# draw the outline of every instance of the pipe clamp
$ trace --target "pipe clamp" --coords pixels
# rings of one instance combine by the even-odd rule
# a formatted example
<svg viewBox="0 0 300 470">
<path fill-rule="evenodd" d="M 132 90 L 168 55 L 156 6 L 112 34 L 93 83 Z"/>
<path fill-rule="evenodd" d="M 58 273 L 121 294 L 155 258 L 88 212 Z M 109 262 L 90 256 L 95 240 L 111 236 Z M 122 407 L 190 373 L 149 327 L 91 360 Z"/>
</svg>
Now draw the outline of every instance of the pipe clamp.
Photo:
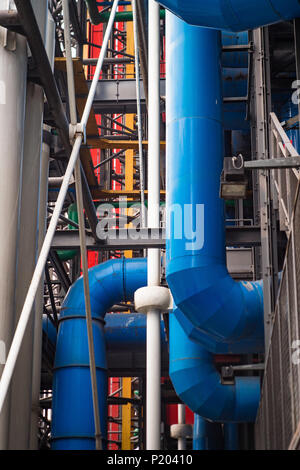
<svg viewBox="0 0 300 470">
<path fill-rule="evenodd" d="M 83 143 L 84 144 L 86 144 L 86 130 L 85 126 L 81 123 L 77 123 L 76 125 L 70 124 L 69 125 L 69 138 L 72 146 L 75 140 L 78 135 L 82 135 Z"/>
<path fill-rule="evenodd" d="M 135 308 L 137 312 L 143 313 L 147 313 L 149 310 L 156 309 L 162 312 L 169 312 L 173 310 L 173 299 L 169 289 L 161 286 L 148 286 L 139 289 L 135 292 L 134 297 Z"/>
<path fill-rule="evenodd" d="M 190 438 L 193 436 L 193 432 L 192 425 L 188 424 L 172 424 L 170 428 L 170 434 L 172 438 L 177 439 L 181 439 Z"/>
</svg>

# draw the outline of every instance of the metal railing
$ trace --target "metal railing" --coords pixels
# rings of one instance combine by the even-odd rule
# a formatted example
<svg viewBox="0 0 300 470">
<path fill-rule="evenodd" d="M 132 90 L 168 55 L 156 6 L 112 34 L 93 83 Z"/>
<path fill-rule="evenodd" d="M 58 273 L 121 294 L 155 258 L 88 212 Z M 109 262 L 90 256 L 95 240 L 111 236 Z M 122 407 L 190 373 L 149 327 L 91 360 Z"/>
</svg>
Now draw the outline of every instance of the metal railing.
<svg viewBox="0 0 300 470">
<path fill-rule="evenodd" d="M 291 230 L 291 222 L 297 188 L 300 174 L 299 170 L 295 168 L 289 169 L 280 169 L 272 170 L 272 178 L 274 183 L 275 193 L 271 195 L 276 204 L 279 211 L 280 229 L 288 234 Z M 270 128 L 271 140 L 270 144 L 271 158 L 278 159 L 293 157 L 298 157 L 299 155 L 297 151 L 293 146 L 289 138 L 282 127 L 277 117 L 274 113 L 270 113 Z"/>
<path fill-rule="evenodd" d="M 286 232 L 288 239 L 287 249 L 276 306 L 272 321 L 272 331 L 271 342 L 266 361 L 266 366 L 262 389 L 262 395 L 255 428 L 256 448 L 264 450 L 277 450 L 293 448 L 298 448 L 300 441 L 300 356 L 299 352 L 300 338 L 300 321 L 298 313 L 298 305 L 300 301 L 300 205 L 299 186 L 300 174 L 296 168 L 271 170 L 274 189 L 273 199 L 277 199 L 281 229 Z M 299 156 L 275 115 L 271 113 L 271 148 L 272 158 L 286 158 Z"/>
</svg>

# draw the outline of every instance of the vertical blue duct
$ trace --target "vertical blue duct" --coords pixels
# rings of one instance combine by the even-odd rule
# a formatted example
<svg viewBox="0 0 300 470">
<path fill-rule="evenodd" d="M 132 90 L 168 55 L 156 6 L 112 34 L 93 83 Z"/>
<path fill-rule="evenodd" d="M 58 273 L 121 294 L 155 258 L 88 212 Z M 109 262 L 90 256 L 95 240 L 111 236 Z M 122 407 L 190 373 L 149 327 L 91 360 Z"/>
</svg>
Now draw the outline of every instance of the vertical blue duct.
<svg viewBox="0 0 300 470">
<path fill-rule="evenodd" d="M 204 450 L 208 450 L 207 447 L 207 421 L 203 418 L 197 414 L 194 415 L 193 437 L 193 450 L 203 451 Z"/>
<path fill-rule="evenodd" d="M 190 24 L 231 31 L 244 31 L 266 25 L 295 18 L 300 16 L 300 4 L 298 0 L 159 0 L 159 3 Z"/>
<path fill-rule="evenodd" d="M 71 287 L 62 306 L 57 342 L 54 370 L 53 385 L 52 430 L 52 448 L 56 450 L 84 450 L 95 449 L 93 408 L 90 375 L 88 346 L 83 283 L 83 279 L 79 278 Z M 121 301 L 132 300 L 135 290 L 147 284 L 147 276 L 146 259 L 122 259 L 108 261 L 89 270 L 89 281 L 90 285 L 93 328 L 99 397 L 99 405 L 101 420 L 101 430 L 104 437 L 106 436 L 107 369 L 104 330 L 104 318 L 105 314 L 113 304 Z"/>
<path fill-rule="evenodd" d="M 239 439 L 238 428 L 238 424 L 234 423 L 225 423 L 224 426 L 224 436 L 225 450 L 232 451 L 240 450 L 239 449 Z"/>
<path fill-rule="evenodd" d="M 196 414 L 194 415 L 193 438 L 193 450 L 197 451 L 208 450 L 223 450 L 223 442 L 222 429 L 220 424 L 207 421 L 200 416 Z"/>
<path fill-rule="evenodd" d="M 202 417 L 215 422 L 251 422 L 255 421 L 258 406 L 260 397 L 260 381 L 259 377 L 235 377 L 235 384 L 225 385 L 222 384 L 220 375 L 216 369 L 213 360 L 213 355 L 207 351 L 199 344 L 190 340 L 181 327 L 175 315 L 170 315 L 169 319 L 170 337 L 170 366 L 169 364 L 170 377 L 174 386 L 176 393 L 191 410 Z"/>
<path fill-rule="evenodd" d="M 225 247 L 224 202 L 219 198 L 220 179 L 223 166 L 223 129 L 221 67 L 221 33 L 215 30 L 190 26 L 168 12 L 166 21 L 167 80 L 166 84 L 167 118 L 167 231 L 170 236 L 167 242 L 167 280 L 177 306 L 193 325 L 202 333 L 214 338 L 218 342 L 233 343 L 254 337 L 263 345 L 263 315 L 262 288 L 260 283 L 245 283 L 235 282 L 229 275 L 226 266 Z M 191 244 L 191 233 L 186 233 L 186 226 L 191 227 L 195 230 L 194 240 Z M 178 208 L 183 215 L 181 223 L 178 215 Z M 204 210 L 204 221 L 201 217 Z"/>
</svg>

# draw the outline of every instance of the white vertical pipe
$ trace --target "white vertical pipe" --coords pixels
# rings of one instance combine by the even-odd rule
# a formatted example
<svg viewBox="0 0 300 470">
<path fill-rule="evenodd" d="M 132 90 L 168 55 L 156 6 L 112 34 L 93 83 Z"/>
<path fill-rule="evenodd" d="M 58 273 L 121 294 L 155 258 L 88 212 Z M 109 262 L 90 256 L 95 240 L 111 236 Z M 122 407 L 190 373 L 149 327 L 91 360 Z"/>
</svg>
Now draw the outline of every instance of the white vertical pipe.
<svg viewBox="0 0 300 470">
<path fill-rule="evenodd" d="M 160 19 L 159 4 L 153 0 L 149 0 L 149 62 L 148 66 L 149 80 L 148 138 L 148 228 L 158 228 L 160 221 L 159 213 L 160 195 L 160 174 L 159 170 L 160 152 L 160 39 Z M 147 450 L 160 450 L 161 423 L 161 355 L 160 332 L 160 310 L 150 310 L 147 314 L 147 360 L 146 383 L 146 438 Z M 148 286 L 156 286 L 160 285 L 160 250 L 156 249 L 148 249 Z"/>
<path fill-rule="evenodd" d="M 0 262 L 1 266 L 0 277 L 0 341 L 4 342 L 7 353 L 12 340 L 14 328 L 15 296 L 16 280 L 17 248 L 21 186 L 21 173 L 23 153 L 24 120 L 25 114 L 26 81 L 27 67 L 27 55 L 26 38 L 9 32 L 5 28 L 0 28 L 0 159 Z M 0 418 L 0 450 L 8 449 L 9 425 L 9 398 L 2 411 Z M 14 4 L 7 0 L 0 0 L 0 10 L 14 9 Z M 3 372 L 3 365 L 0 363 L 0 376 Z"/>
<path fill-rule="evenodd" d="M 181 404 L 179 404 L 178 407 L 178 424 L 183 425 L 185 424 L 186 420 L 186 409 L 185 405 Z M 180 451 L 186 450 L 186 438 L 179 438 L 178 441 L 178 450 L 182 450 Z"/>
<path fill-rule="evenodd" d="M 34 328 L 33 356 L 32 377 L 32 403 L 30 433 L 30 450 L 38 450 L 38 425 L 40 406 L 39 407 L 40 395 L 41 372 L 42 354 L 42 320 L 44 297 L 44 277 L 42 276 L 35 303 Z M 42 142 L 42 152 L 40 170 L 39 214 L 38 215 L 38 255 L 42 247 L 46 231 L 47 204 L 48 198 L 48 185 L 49 165 L 50 147 L 48 143 Z M 45 47 L 52 70 L 54 67 L 55 41 L 55 23 L 48 9 L 46 40 Z M 51 128 L 45 125 L 43 131 L 50 132 Z"/>
<path fill-rule="evenodd" d="M 135 63 L 136 85 L 137 110 L 138 126 L 139 159 L 140 181 L 141 205 L 141 209 L 140 213 L 141 219 L 141 227 L 145 228 L 145 200 L 144 193 L 145 189 L 144 178 L 144 163 L 143 159 L 142 130 L 142 124 L 141 101 L 140 81 L 139 64 L 139 46 L 137 18 L 137 9 L 136 0 L 132 0 L 133 24 L 134 37 L 135 53 Z"/>
<path fill-rule="evenodd" d="M 38 216 L 40 173 L 44 95 L 43 89 L 38 85 L 28 82 L 27 87 L 25 122 L 23 168 L 22 173 L 22 183 L 20 221 L 16 291 L 16 307 L 15 326 L 19 318 L 34 269 L 37 257 L 38 231 Z M 26 332 L 12 382 L 11 395 L 9 450 L 29 450 L 30 435 L 32 384 L 33 340 L 34 319 L 32 314 Z M 48 0 L 31 0 L 35 15 L 43 38 L 45 41 L 47 20 Z"/>
</svg>

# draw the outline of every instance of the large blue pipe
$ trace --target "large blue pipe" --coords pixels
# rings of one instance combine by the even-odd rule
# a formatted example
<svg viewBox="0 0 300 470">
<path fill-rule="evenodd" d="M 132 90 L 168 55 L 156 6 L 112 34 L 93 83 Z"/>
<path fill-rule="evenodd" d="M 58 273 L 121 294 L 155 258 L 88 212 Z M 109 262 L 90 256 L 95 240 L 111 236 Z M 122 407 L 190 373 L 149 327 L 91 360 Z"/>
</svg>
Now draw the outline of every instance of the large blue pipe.
<svg viewBox="0 0 300 470">
<path fill-rule="evenodd" d="M 88 349 L 82 277 L 70 289 L 62 307 L 55 360 L 53 387 L 52 442 L 52 449 L 94 449 L 94 422 L 89 367 Z M 108 316 L 108 326 L 105 332 L 103 326 L 105 313 L 113 304 L 122 300 L 131 300 L 135 290 L 146 284 L 146 260 L 140 259 L 127 260 L 123 259 L 106 262 L 89 270 L 95 348 L 102 433 L 106 436 L 106 425 L 107 375 L 105 334 L 106 342 L 125 346 L 124 340 L 134 348 L 143 345 L 145 340 L 145 318 L 141 315 L 133 319 L 132 315 L 114 315 Z M 195 348 L 203 354 L 201 361 L 206 360 L 206 367 L 200 367 L 197 373 L 204 381 L 206 373 L 208 384 L 212 385 L 211 367 L 213 368 L 212 355 L 205 351 L 203 347 L 189 340 L 177 322 L 175 315 L 171 315 L 170 341 L 172 345 L 170 351 L 170 359 L 182 367 L 187 366 L 184 379 L 190 382 L 195 379 L 188 374 L 195 373 L 183 359 L 182 351 Z M 228 388 L 221 387 L 218 393 L 220 400 L 224 392 L 226 396 L 223 400 L 224 407 L 221 422 L 224 414 L 234 421 L 237 415 L 232 411 L 232 403 L 227 400 Z M 248 409 L 249 399 L 244 400 L 242 388 L 238 388 L 237 396 L 242 396 L 240 406 L 245 405 Z M 172 379 L 176 383 L 178 375 L 172 363 L 170 370 Z M 162 327 L 162 344 L 166 344 Z M 189 396 L 185 393 L 182 397 L 189 401 Z M 217 415 L 204 415 L 213 419 Z M 253 394 L 252 386 L 247 393 Z M 205 410 L 197 407 L 198 411 Z M 49 332 L 49 325 L 45 325 Z"/>
<path fill-rule="evenodd" d="M 221 378 L 213 362 L 213 355 L 208 352 L 200 345 L 190 340 L 181 327 L 175 315 L 170 315 L 169 319 L 170 335 L 170 377 L 174 386 L 176 393 L 182 400 L 193 412 L 198 414 L 202 417 L 215 422 L 251 422 L 255 421 L 258 406 L 260 397 L 260 382 L 259 377 L 236 377 L 234 384 L 224 386 L 221 382 Z"/>
<path fill-rule="evenodd" d="M 292 19 L 300 16 L 300 4 L 298 0 L 159 0 L 159 3 L 190 24 L 235 32 L 244 31 L 262 26 Z"/>
<path fill-rule="evenodd" d="M 73 284 L 66 297 L 62 307 L 57 341 L 53 381 L 52 436 L 52 448 L 56 450 L 84 450 L 95 449 L 93 409 L 90 374 L 83 282 L 81 278 Z M 147 284 L 147 276 L 146 259 L 122 259 L 108 261 L 89 270 L 89 277 L 93 323 L 93 328 L 99 397 L 99 404 L 101 419 L 101 429 L 103 436 L 106 436 L 107 371 L 105 338 L 104 337 L 104 316 L 113 304 L 121 301 L 132 300 L 135 290 Z"/>
<path fill-rule="evenodd" d="M 260 283 L 247 283 L 235 282 L 228 273 L 226 266 L 225 247 L 224 205 L 219 196 L 220 180 L 223 164 L 222 88 L 221 81 L 221 33 L 215 30 L 190 26 L 168 12 L 166 20 L 167 80 L 166 84 L 167 120 L 167 230 L 170 235 L 167 241 L 167 280 L 177 306 L 196 328 L 220 342 L 232 343 L 254 337 L 263 338 L 263 319 L 262 288 Z M 191 243 L 190 233 L 186 233 L 186 226 L 195 228 L 194 243 Z M 178 207 L 184 216 L 178 219 Z M 201 217 L 204 210 L 204 221 Z M 173 217 L 177 209 L 177 217 Z"/>
</svg>

